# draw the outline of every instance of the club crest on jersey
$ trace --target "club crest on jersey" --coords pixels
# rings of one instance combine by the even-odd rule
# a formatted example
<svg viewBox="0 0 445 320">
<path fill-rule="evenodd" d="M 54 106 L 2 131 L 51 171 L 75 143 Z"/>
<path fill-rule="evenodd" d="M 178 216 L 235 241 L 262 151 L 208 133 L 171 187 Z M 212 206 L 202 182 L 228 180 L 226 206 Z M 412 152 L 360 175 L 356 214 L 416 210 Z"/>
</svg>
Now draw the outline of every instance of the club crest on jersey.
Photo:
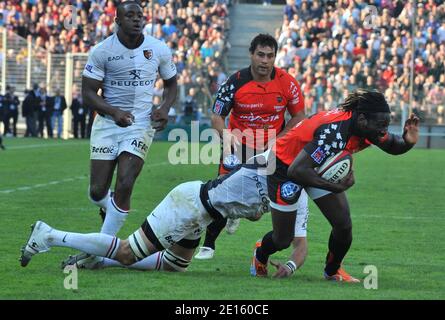
<svg viewBox="0 0 445 320">
<path fill-rule="evenodd" d="M 152 60 L 151 59 L 153 55 L 153 51 L 150 49 L 148 50 L 143 50 L 144 57 L 148 60 Z"/>
<path fill-rule="evenodd" d="M 278 103 L 281 103 L 283 99 L 281 98 L 283 97 L 279 96 L 276 98 Z"/>
<path fill-rule="evenodd" d="M 281 185 L 281 189 L 280 193 L 282 198 L 286 200 L 290 200 L 294 198 L 297 194 L 300 188 L 298 185 L 290 181 L 287 181 Z"/>
<path fill-rule="evenodd" d="M 322 147 L 318 147 L 311 155 L 311 157 L 316 163 L 321 164 L 326 157 L 326 153 L 320 148 Z"/>
</svg>

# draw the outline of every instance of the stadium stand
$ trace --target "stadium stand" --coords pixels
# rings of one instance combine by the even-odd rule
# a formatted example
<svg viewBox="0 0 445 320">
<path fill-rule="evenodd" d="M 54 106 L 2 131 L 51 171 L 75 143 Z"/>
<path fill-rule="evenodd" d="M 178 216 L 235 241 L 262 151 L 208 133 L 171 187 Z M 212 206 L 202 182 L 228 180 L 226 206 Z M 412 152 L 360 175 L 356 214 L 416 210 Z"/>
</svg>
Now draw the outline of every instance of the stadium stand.
<svg viewBox="0 0 445 320">
<path fill-rule="evenodd" d="M 23 101 L 23 91 L 31 88 L 31 83 L 38 83 L 51 94 L 58 88 L 63 90 L 66 85 L 65 70 L 69 64 L 65 61 L 68 54 L 73 61 L 73 95 L 80 89 L 80 75 L 86 61 L 87 53 L 92 46 L 109 36 L 114 30 L 113 18 L 115 14 L 116 6 L 120 1 L 106 0 L 78 1 L 58 0 L 30 0 L 26 1 L 9 0 L 0 2 L 0 26 L 5 28 L 6 45 L 7 67 L 7 85 L 15 86 Z M 226 36 L 229 27 L 228 10 L 229 1 L 218 1 L 159 0 L 153 4 L 149 1 L 140 1 L 147 19 L 144 34 L 152 35 L 165 41 L 172 50 L 178 70 L 179 98 L 173 114 L 182 114 L 190 88 L 195 88 L 195 99 L 198 105 L 193 117 L 199 118 L 208 112 L 212 97 L 221 82 L 225 80 L 224 54 L 227 48 Z M 26 67 L 28 54 L 32 60 L 32 67 L 28 81 L 23 71 Z M 154 104 L 159 103 L 162 93 L 162 80 L 156 84 L 157 89 Z M 73 12 L 78 13 L 73 20 Z"/>
<path fill-rule="evenodd" d="M 415 67 L 413 93 L 414 102 L 413 111 L 419 115 L 424 123 L 433 124 L 444 124 L 445 88 L 445 22 L 445 5 L 443 0 L 417 1 L 416 20 L 416 34 L 412 37 L 411 20 L 413 12 L 410 1 L 395 1 L 377 0 L 373 1 L 351 0 L 332 1 L 308 0 L 288 0 L 283 12 L 283 24 L 276 32 L 280 47 L 276 63 L 298 79 L 305 95 L 308 114 L 334 107 L 350 92 L 358 87 L 376 88 L 384 93 L 393 111 L 394 120 L 399 121 L 405 108 L 409 102 L 411 54 L 411 42 L 415 41 Z M 369 21 L 373 24 L 366 30 L 364 22 L 368 19 L 366 6 L 370 4 L 377 8 L 377 14 Z"/>
</svg>

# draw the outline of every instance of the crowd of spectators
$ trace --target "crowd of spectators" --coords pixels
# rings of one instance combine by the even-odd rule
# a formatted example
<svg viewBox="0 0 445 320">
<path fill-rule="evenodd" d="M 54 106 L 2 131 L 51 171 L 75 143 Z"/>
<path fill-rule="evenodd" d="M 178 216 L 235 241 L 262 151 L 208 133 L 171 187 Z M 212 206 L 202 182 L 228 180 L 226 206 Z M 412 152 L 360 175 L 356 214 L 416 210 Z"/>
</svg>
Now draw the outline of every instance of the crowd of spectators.
<svg viewBox="0 0 445 320">
<path fill-rule="evenodd" d="M 191 1 L 187 0 L 155 0 L 154 6 L 150 1 L 140 1 L 146 18 L 144 33 L 165 41 L 172 51 L 178 71 L 179 96 L 178 103 L 172 113 L 182 114 L 186 104 L 190 97 L 190 89 L 195 88 L 193 98 L 196 102 L 196 109 L 192 113 L 197 117 L 209 109 L 209 104 L 220 83 L 225 79 L 223 55 L 228 45 L 226 38 L 229 27 L 228 10 L 228 1 L 218 0 Z M 34 49 L 55 54 L 74 53 L 87 53 L 92 46 L 103 40 L 115 31 L 114 20 L 116 8 L 121 1 L 107 0 L 29 0 L 25 1 L 8 0 L 0 2 L 0 24 L 24 38 L 32 37 Z M 154 104 L 160 101 L 162 94 L 162 82 L 158 82 Z"/>
<path fill-rule="evenodd" d="M 283 24 L 276 34 L 279 44 L 279 50 L 276 61 L 277 65 L 288 70 L 300 83 L 305 96 L 308 114 L 333 108 L 346 97 L 348 93 L 358 87 L 374 88 L 384 92 L 392 110 L 395 120 L 400 120 L 402 112 L 409 104 L 410 90 L 411 50 L 413 40 L 415 45 L 414 61 L 413 110 L 426 122 L 444 124 L 445 88 L 445 3 L 441 0 L 417 1 L 415 26 L 416 30 L 413 37 L 411 23 L 414 11 L 410 1 L 394 1 L 378 0 L 372 1 L 354 0 L 325 1 L 315 0 L 288 0 L 284 9 Z M 368 5 L 375 6 L 376 11 Z"/>
</svg>

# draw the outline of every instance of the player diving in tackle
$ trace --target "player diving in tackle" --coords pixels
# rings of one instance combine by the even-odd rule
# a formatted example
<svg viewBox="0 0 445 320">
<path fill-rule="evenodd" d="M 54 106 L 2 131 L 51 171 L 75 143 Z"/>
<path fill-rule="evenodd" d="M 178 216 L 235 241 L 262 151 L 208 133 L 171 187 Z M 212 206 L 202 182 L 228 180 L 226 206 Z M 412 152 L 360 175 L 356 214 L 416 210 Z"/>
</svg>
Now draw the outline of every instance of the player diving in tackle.
<svg viewBox="0 0 445 320">
<path fill-rule="evenodd" d="M 196 248 L 199 244 L 201 234 L 211 222 L 221 219 L 232 218 L 246 218 L 254 221 L 260 219 L 264 213 L 270 211 L 267 187 L 266 176 L 262 174 L 260 165 L 241 165 L 229 174 L 206 183 L 195 181 L 183 183 L 174 188 L 149 215 L 139 228 L 125 240 L 103 233 L 95 233 L 85 234 L 68 232 L 56 229 L 41 221 L 37 221 L 33 226 L 31 234 L 26 244 L 22 249 L 21 263 L 23 267 L 27 266 L 33 256 L 38 253 L 43 253 L 56 246 L 76 249 L 91 255 L 104 257 L 98 261 L 95 257 L 77 260 L 76 266 L 91 269 L 116 266 L 147 270 L 185 271 L 190 263 Z M 300 228 L 305 228 L 305 218 L 297 220 L 296 225 L 301 224 Z M 295 232 L 301 234 L 302 230 L 297 227 Z M 307 214 L 307 210 L 301 214 Z M 303 199 L 304 203 L 308 200 Z"/>
</svg>

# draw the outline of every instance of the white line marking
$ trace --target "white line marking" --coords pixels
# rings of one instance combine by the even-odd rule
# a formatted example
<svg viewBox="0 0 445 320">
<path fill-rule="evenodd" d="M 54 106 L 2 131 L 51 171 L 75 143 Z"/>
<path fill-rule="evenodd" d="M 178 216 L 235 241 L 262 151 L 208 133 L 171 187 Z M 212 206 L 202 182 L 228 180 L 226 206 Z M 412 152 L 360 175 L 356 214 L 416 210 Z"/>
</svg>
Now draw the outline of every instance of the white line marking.
<svg viewBox="0 0 445 320">
<path fill-rule="evenodd" d="M 79 176 L 77 177 L 72 178 L 56 181 L 51 181 L 47 183 L 43 184 L 35 184 L 37 185 L 19 187 L 14 189 L 0 190 L 0 194 L 8 194 L 19 191 L 26 191 L 38 188 L 50 186 L 59 184 L 65 182 L 78 180 L 82 180 L 87 178 L 87 176 Z"/>
<path fill-rule="evenodd" d="M 0 194 L 8 194 L 19 191 L 26 191 L 38 188 L 46 187 L 66 182 L 73 182 L 73 181 L 86 179 L 89 177 L 87 176 L 79 176 L 77 177 L 65 178 L 65 179 L 54 181 L 50 181 L 46 183 L 41 183 L 29 186 L 24 186 L 13 189 L 0 190 Z M 148 168 L 167 165 L 170 163 L 168 162 L 162 162 L 160 163 L 146 164 L 147 169 Z"/>
<path fill-rule="evenodd" d="M 50 144 L 38 144 L 24 145 L 7 147 L 7 150 L 11 150 L 28 149 L 37 148 L 56 147 L 67 146 L 71 146 L 88 145 L 88 143 L 86 142 L 78 142 L 74 143 L 70 143 Z"/>
</svg>

